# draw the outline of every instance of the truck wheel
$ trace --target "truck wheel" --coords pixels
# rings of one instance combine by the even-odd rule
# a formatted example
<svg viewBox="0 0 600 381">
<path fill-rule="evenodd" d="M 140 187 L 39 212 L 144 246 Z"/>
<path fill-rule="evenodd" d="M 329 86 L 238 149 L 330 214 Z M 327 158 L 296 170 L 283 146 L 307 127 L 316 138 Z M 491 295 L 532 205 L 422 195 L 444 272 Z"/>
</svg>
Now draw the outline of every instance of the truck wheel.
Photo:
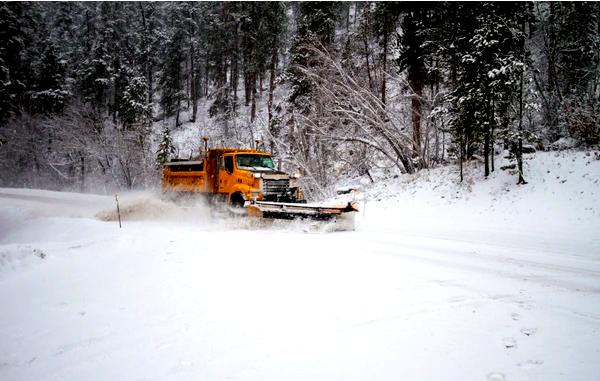
<svg viewBox="0 0 600 381">
<path fill-rule="evenodd" d="M 239 193 L 234 193 L 231 197 L 230 201 L 230 205 L 233 207 L 238 208 L 243 208 L 244 206 L 245 201 L 243 196 Z"/>
</svg>

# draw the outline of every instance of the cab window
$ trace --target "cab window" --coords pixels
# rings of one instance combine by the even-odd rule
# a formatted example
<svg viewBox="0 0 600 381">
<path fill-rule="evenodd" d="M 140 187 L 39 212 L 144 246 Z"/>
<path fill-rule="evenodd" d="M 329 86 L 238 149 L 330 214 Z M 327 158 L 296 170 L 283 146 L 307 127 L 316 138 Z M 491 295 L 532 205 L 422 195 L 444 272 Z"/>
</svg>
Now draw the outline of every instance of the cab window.
<svg viewBox="0 0 600 381">
<path fill-rule="evenodd" d="M 227 156 L 225 157 L 224 158 L 224 166 L 227 172 L 232 173 L 234 168 L 233 156 Z"/>
<path fill-rule="evenodd" d="M 248 154 L 238 154 L 237 157 L 237 166 L 238 168 L 242 167 L 246 168 L 265 169 L 273 169 L 274 165 L 271 156 Z"/>
</svg>

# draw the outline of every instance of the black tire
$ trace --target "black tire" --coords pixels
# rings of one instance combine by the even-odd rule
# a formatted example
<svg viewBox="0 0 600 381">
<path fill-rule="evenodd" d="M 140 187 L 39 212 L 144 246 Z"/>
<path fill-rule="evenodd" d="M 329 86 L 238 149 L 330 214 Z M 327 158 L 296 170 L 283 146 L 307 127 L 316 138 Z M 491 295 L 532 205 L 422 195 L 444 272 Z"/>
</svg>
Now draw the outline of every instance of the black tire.
<svg viewBox="0 0 600 381">
<path fill-rule="evenodd" d="M 245 203 L 245 200 L 241 193 L 233 193 L 230 199 L 230 206 L 236 208 L 243 208 Z"/>
</svg>

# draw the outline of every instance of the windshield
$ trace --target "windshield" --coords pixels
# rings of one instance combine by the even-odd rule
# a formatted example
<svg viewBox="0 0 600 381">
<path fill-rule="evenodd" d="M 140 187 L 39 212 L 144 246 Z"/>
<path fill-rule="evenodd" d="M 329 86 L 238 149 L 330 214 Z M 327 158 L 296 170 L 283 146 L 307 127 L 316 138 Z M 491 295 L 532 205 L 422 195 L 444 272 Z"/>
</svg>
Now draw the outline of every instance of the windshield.
<svg viewBox="0 0 600 381">
<path fill-rule="evenodd" d="M 237 155 L 237 167 L 245 167 L 264 168 L 273 169 L 274 167 L 272 159 L 270 156 L 256 155 Z"/>
</svg>

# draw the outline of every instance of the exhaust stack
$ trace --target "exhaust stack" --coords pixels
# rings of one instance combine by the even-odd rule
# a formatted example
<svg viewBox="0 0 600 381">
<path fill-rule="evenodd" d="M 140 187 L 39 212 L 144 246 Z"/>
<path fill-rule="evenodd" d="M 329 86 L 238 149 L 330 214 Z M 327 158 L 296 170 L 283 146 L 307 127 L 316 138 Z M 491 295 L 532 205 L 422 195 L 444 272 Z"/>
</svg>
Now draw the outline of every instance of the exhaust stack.
<svg viewBox="0 0 600 381">
<path fill-rule="evenodd" d="M 207 136 L 203 136 L 202 139 L 204 143 L 204 157 L 207 158 L 208 154 L 208 142 L 209 138 Z"/>
</svg>

